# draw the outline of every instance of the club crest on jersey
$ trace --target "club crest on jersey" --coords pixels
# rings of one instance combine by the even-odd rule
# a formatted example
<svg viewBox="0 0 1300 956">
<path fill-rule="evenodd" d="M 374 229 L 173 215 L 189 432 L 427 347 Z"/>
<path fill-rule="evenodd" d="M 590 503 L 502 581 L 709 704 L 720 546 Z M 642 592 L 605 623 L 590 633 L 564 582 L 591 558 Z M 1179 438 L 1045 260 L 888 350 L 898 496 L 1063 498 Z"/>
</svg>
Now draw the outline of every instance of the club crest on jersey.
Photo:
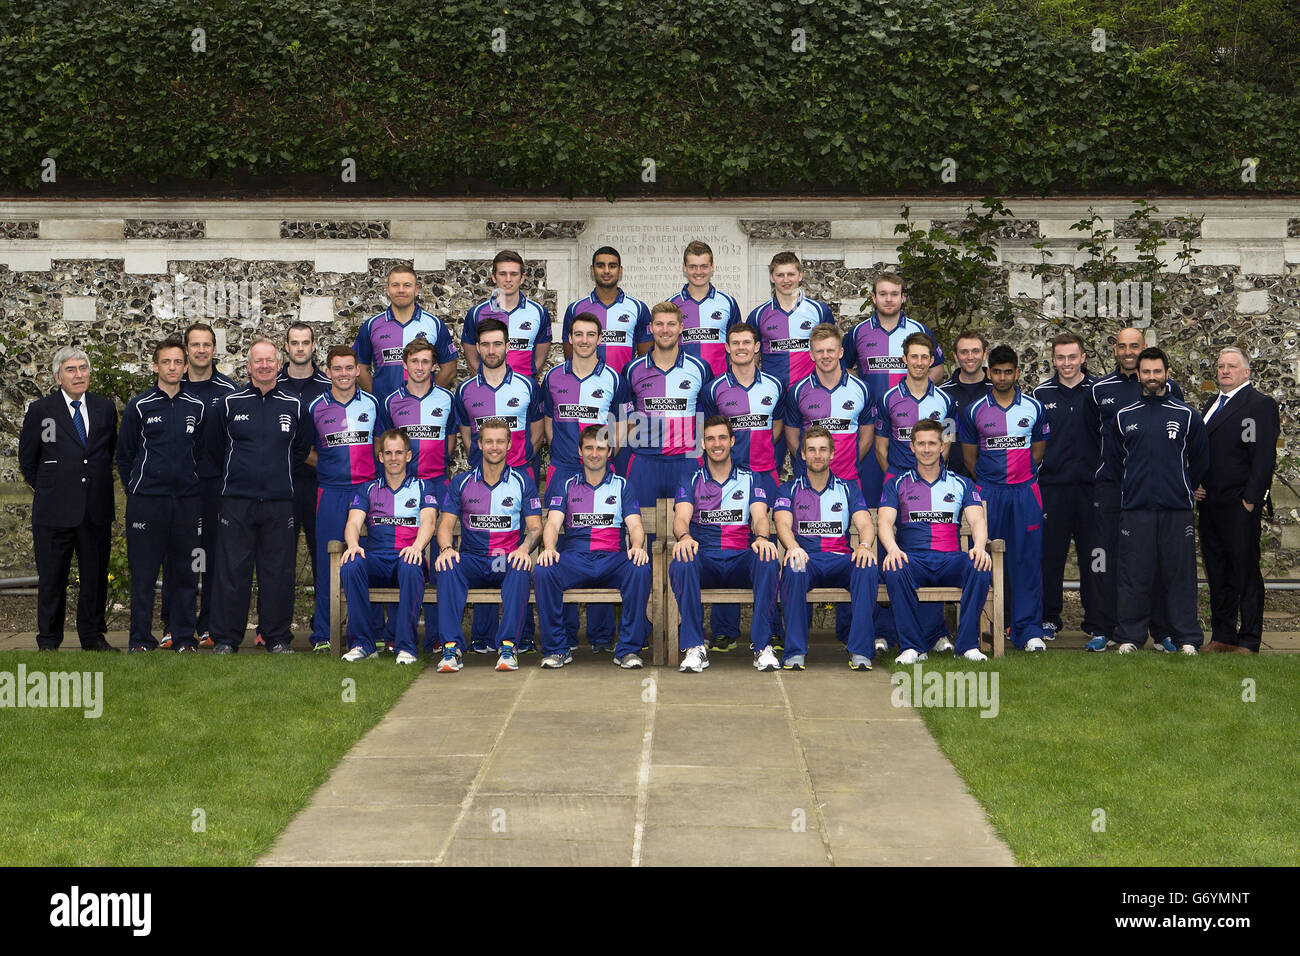
<svg viewBox="0 0 1300 956">
<path fill-rule="evenodd" d="M 846 411 L 855 408 L 855 404 L 852 400 L 848 400 L 843 403 L 843 407 Z"/>
<path fill-rule="evenodd" d="M 677 387 L 683 389 L 688 389 L 692 387 L 692 383 L 688 380 L 683 380 L 677 384 Z"/>
<path fill-rule="evenodd" d="M 836 502 L 832 504 L 830 510 L 833 512 L 839 512 L 843 510 L 843 504 L 840 502 Z"/>
<path fill-rule="evenodd" d="M 1172 440 L 1177 439 L 1180 428 L 1180 423 L 1176 421 L 1167 421 L 1165 426 L 1168 438 Z"/>
<path fill-rule="evenodd" d="M 714 320 L 721 320 L 723 317 L 723 313 L 719 310 L 715 310 L 710 317 Z"/>
<path fill-rule="evenodd" d="M 417 498 L 412 498 L 404 502 L 404 507 L 411 508 L 417 505 Z"/>
<path fill-rule="evenodd" d="M 512 507 L 514 504 L 514 500 L 512 496 L 506 496 L 502 501 L 502 507 Z"/>
<path fill-rule="evenodd" d="M 731 497 L 736 500 L 744 499 L 746 493 L 742 490 L 738 490 L 733 493 Z"/>
<path fill-rule="evenodd" d="M 520 323 L 520 329 L 526 331 L 533 329 L 533 323 L 527 320 Z"/>
<path fill-rule="evenodd" d="M 1022 427 L 1022 428 L 1030 426 L 1030 420 L 1027 418 L 1022 418 L 1018 423 L 1018 427 Z"/>
<path fill-rule="evenodd" d="M 288 433 L 291 429 L 293 422 L 293 417 L 287 414 L 283 414 L 279 416 L 279 421 L 282 432 Z"/>
<path fill-rule="evenodd" d="M 761 400 L 761 405 L 769 406 L 773 404 L 773 400 L 771 396 L 764 396 Z"/>
<path fill-rule="evenodd" d="M 358 418 L 358 422 L 369 422 L 369 417 L 368 413 L 363 412 Z"/>
<path fill-rule="evenodd" d="M 617 503 L 617 497 L 612 495 L 605 499 L 605 504 L 609 505 L 613 505 Z"/>
<path fill-rule="evenodd" d="M 948 503 L 955 502 L 956 499 L 954 494 L 950 492 L 944 496 L 943 500 Z"/>
<path fill-rule="evenodd" d="M 598 399 L 604 397 L 605 393 L 604 389 L 597 389 L 592 392 L 592 397 Z"/>
<path fill-rule="evenodd" d="M 800 327 L 801 331 L 806 331 L 812 329 L 812 321 L 806 320 L 800 323 Z"/>
<path fill-rule="evenodd" d="M 519 399 L 516 397 L 512 397 L 506 402 L 507 407 L 514 408 L 519 406 Z"/>
</svg>

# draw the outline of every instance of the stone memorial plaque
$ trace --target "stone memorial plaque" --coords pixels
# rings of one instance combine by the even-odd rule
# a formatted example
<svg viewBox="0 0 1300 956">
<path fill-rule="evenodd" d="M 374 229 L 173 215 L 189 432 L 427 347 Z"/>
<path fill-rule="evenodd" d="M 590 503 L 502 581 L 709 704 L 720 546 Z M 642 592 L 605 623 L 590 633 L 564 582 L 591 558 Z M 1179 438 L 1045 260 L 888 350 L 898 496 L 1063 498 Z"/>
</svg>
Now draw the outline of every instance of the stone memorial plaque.
<svg viewBox="0 0 1300 956">
<path fill-rule="evenodd" d="M 737 298 L 743 314 L 749 307 L 747 291 L 748 240 L 734 217 L 702 216 L 698 217 L 591 219 L 579 238 L 579 296 L 592 289 L 589 268 L 594 251 L 606 244 L 620 251 L 624 270 L 622 286 L 625 291 L 651 306 L 679 291 L 685 283 L 682 267 L 683 250 L 690 241 L 698 239 L 708 244 L 714 251 L 715 271 L 713 281 L 715 287 Z"/>
</svg>

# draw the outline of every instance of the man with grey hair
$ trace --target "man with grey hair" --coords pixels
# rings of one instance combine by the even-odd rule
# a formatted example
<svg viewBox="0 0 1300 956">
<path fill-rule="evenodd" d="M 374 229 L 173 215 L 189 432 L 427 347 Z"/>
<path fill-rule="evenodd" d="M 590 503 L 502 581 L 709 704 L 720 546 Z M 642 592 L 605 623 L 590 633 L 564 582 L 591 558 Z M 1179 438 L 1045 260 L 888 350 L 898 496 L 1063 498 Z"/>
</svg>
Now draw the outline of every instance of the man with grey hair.
<svg viewBox="0 0 1300 956">
<path fill-rule="evenodd" d="M 237 652 L 246 630 L 254 566 L 259 580 L 258 623 L 269 652 L 291 653 L 296 531 L 293 521 L 293 469 L 311 452 L 311 434 L 300 399 L 278 388 L 279 350 L 273 341 L 259 336 L 249 347 L 247 365 L 251 381 L 246 387 L 221 397 L 212 408 L 212 421 L 204 428 L 208 458 L 223 463 L 221 502 L 211 631 L 216 655 Z"/>
<path fill-rule="evenodd" d="M 112 399 L 88 392 L 91 370 L 88 354 L 78 347 L 63 347 L 54 354 L 52 370 L 58 389 L 28 406 L 18 441 L 21 474 L 34 491 L 32 518 L 34 553 L 38 574 L 37 643 L 40 650 L 57 650 L 63 638 L 68 578 L 73 554 L 77 557 L 80 581 L 77 614 L 77 633 L 83 650 L 116 651 L 105 639 L 108 561 L 115 508 L 112 471 L 117 439 L 118 414 Z"/>
<path fill-rule="evenodd" d="M 1219 391 L 1202 409 L 1210 450 L 1210 466 L 1195 494 L 1198 505 L 1202 555 L 1210 592 L 1212 640 L 1204 652 L 1258 653 L 1262 636 L 1264 587 L 1260 563 L 1261 514 L 1269 493 L 1276 462 L 1276 445 L 1280 430 L 1279 411 L 1274 399 L 1252 388 L 1249 360 L 1239 347 L 1222 348 L 1215 365 Z"/>
</svg>

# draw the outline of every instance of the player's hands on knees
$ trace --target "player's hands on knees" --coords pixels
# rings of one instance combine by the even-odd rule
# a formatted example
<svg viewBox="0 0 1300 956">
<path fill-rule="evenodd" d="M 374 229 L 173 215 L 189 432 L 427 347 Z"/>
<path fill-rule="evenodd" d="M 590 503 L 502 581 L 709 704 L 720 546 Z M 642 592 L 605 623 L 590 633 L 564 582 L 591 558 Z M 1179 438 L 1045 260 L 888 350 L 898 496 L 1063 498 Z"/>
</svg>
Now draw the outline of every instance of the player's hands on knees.
<svg viewBox="0 0 1300 956">
<path fill-rule="evenodd" d="M 447 571 L 456 563 L 460 560 L 459 553 L 454 548 L 450 548 L 441 552 L 436 559 L 434 567 L 436 571 Z"/>
<path fill-rule="evenodd" d="M 645 566 L 649 561 L 649 556 L 646 550 L 642 547 L 630 547 L 627 551 L 627 555 L 630 561 L 636 566 Z"/>
<path fill-rule="evenodd" d="M 518 570 L 523 570 L 527 571 L 532 569 L 532 559 L 530 554 L 521 548 L 518 548 L 508 554 L 507 560 L 510 566 Z"/>
<path fill-rule="evenodd" d="M 876 564 L 876 556 L 871 548 L 863 544 L 859 544 L 855 549 L 853 555 L 853 562 L 856 567 L 864 568 Z"/>
<path fill-rule="evenodd" d="M 698 542 L 688 534 L 677 541 L 673 547 L 673 559 L 679 561 L 692 561 L 698 552 Z"/>
<path fill-rule="evenodd" d="M 343 552 L 340 560 L 340 564 L 347 564 L 358 556 L 365 559 L 366 555 L 364 549 L 358 545 L 358 546 L 348 548 Z"/>
<path fill-rule="evenodd" d="M 537 558 L 537 563 L 539 566 L 548 567 L 558 562 L 559 554 L 555 549 L 548 548 L 540 552 Z"/>
<path fill-rule="evenodd" d="M 800 547 L 796 547 L 787 552 L 785 561 L 785 565 L 797 571 L 801 571 L 805 569 L 808 563 L 809 557 L 807 551 Z"/>
<path fill-rule="evenodd" d="M 775 560 L 778 552 L 775 543 L 768 539 L 757 539 L 751 544 L 751 549 L 763 560 Z"/>
<path fill-rule="evenodd" d="M 983 549 L 973 548 L 969 551 L 969 555 L 976 570 L 983 571 L 989 571 L 992 567 L 992 562 L 991 557 L 988 552 Z"/>
<path fill-rule="evenodd" d="M 884 569 L 893 571 L 901 569 L 904 565 L 909 563 L 907 555 L 901 549 L 895 548 L 887 552 L 887 553 L 882 565 Z"/>
<path fill-rule="evenodd" d="M 423 558 L 423 554 L 421 550 L 417 549 L 413 546 L 407 546 L 400 550 L 399 555 L 404 562 L 414 564 L 420 564 Z"/>
</svg>

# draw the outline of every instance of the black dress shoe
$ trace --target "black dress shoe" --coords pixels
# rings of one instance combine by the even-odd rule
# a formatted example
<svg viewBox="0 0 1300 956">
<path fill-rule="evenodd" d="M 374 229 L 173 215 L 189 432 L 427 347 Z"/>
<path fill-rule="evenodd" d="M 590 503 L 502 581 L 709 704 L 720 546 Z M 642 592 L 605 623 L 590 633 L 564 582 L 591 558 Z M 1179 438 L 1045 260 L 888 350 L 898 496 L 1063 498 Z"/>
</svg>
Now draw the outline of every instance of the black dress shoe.
<svg viewBox="0 0 1300 956">
<path fill-rule="evenodd" d="M 218 643 L 215 646 L 213 651 L 214 655 L 231 655 L 236 653 L 236 648 L 232 645 L 223 643 Z"/>
<path fill-rule="evenodd" d="M 82 650 L 89 651 L 102 651 L 120 653 L 121 650 L 111 645 L 105 638 L 101 637 L 95 642 L 88 646 L 83 646 Z"/>
</svg>

